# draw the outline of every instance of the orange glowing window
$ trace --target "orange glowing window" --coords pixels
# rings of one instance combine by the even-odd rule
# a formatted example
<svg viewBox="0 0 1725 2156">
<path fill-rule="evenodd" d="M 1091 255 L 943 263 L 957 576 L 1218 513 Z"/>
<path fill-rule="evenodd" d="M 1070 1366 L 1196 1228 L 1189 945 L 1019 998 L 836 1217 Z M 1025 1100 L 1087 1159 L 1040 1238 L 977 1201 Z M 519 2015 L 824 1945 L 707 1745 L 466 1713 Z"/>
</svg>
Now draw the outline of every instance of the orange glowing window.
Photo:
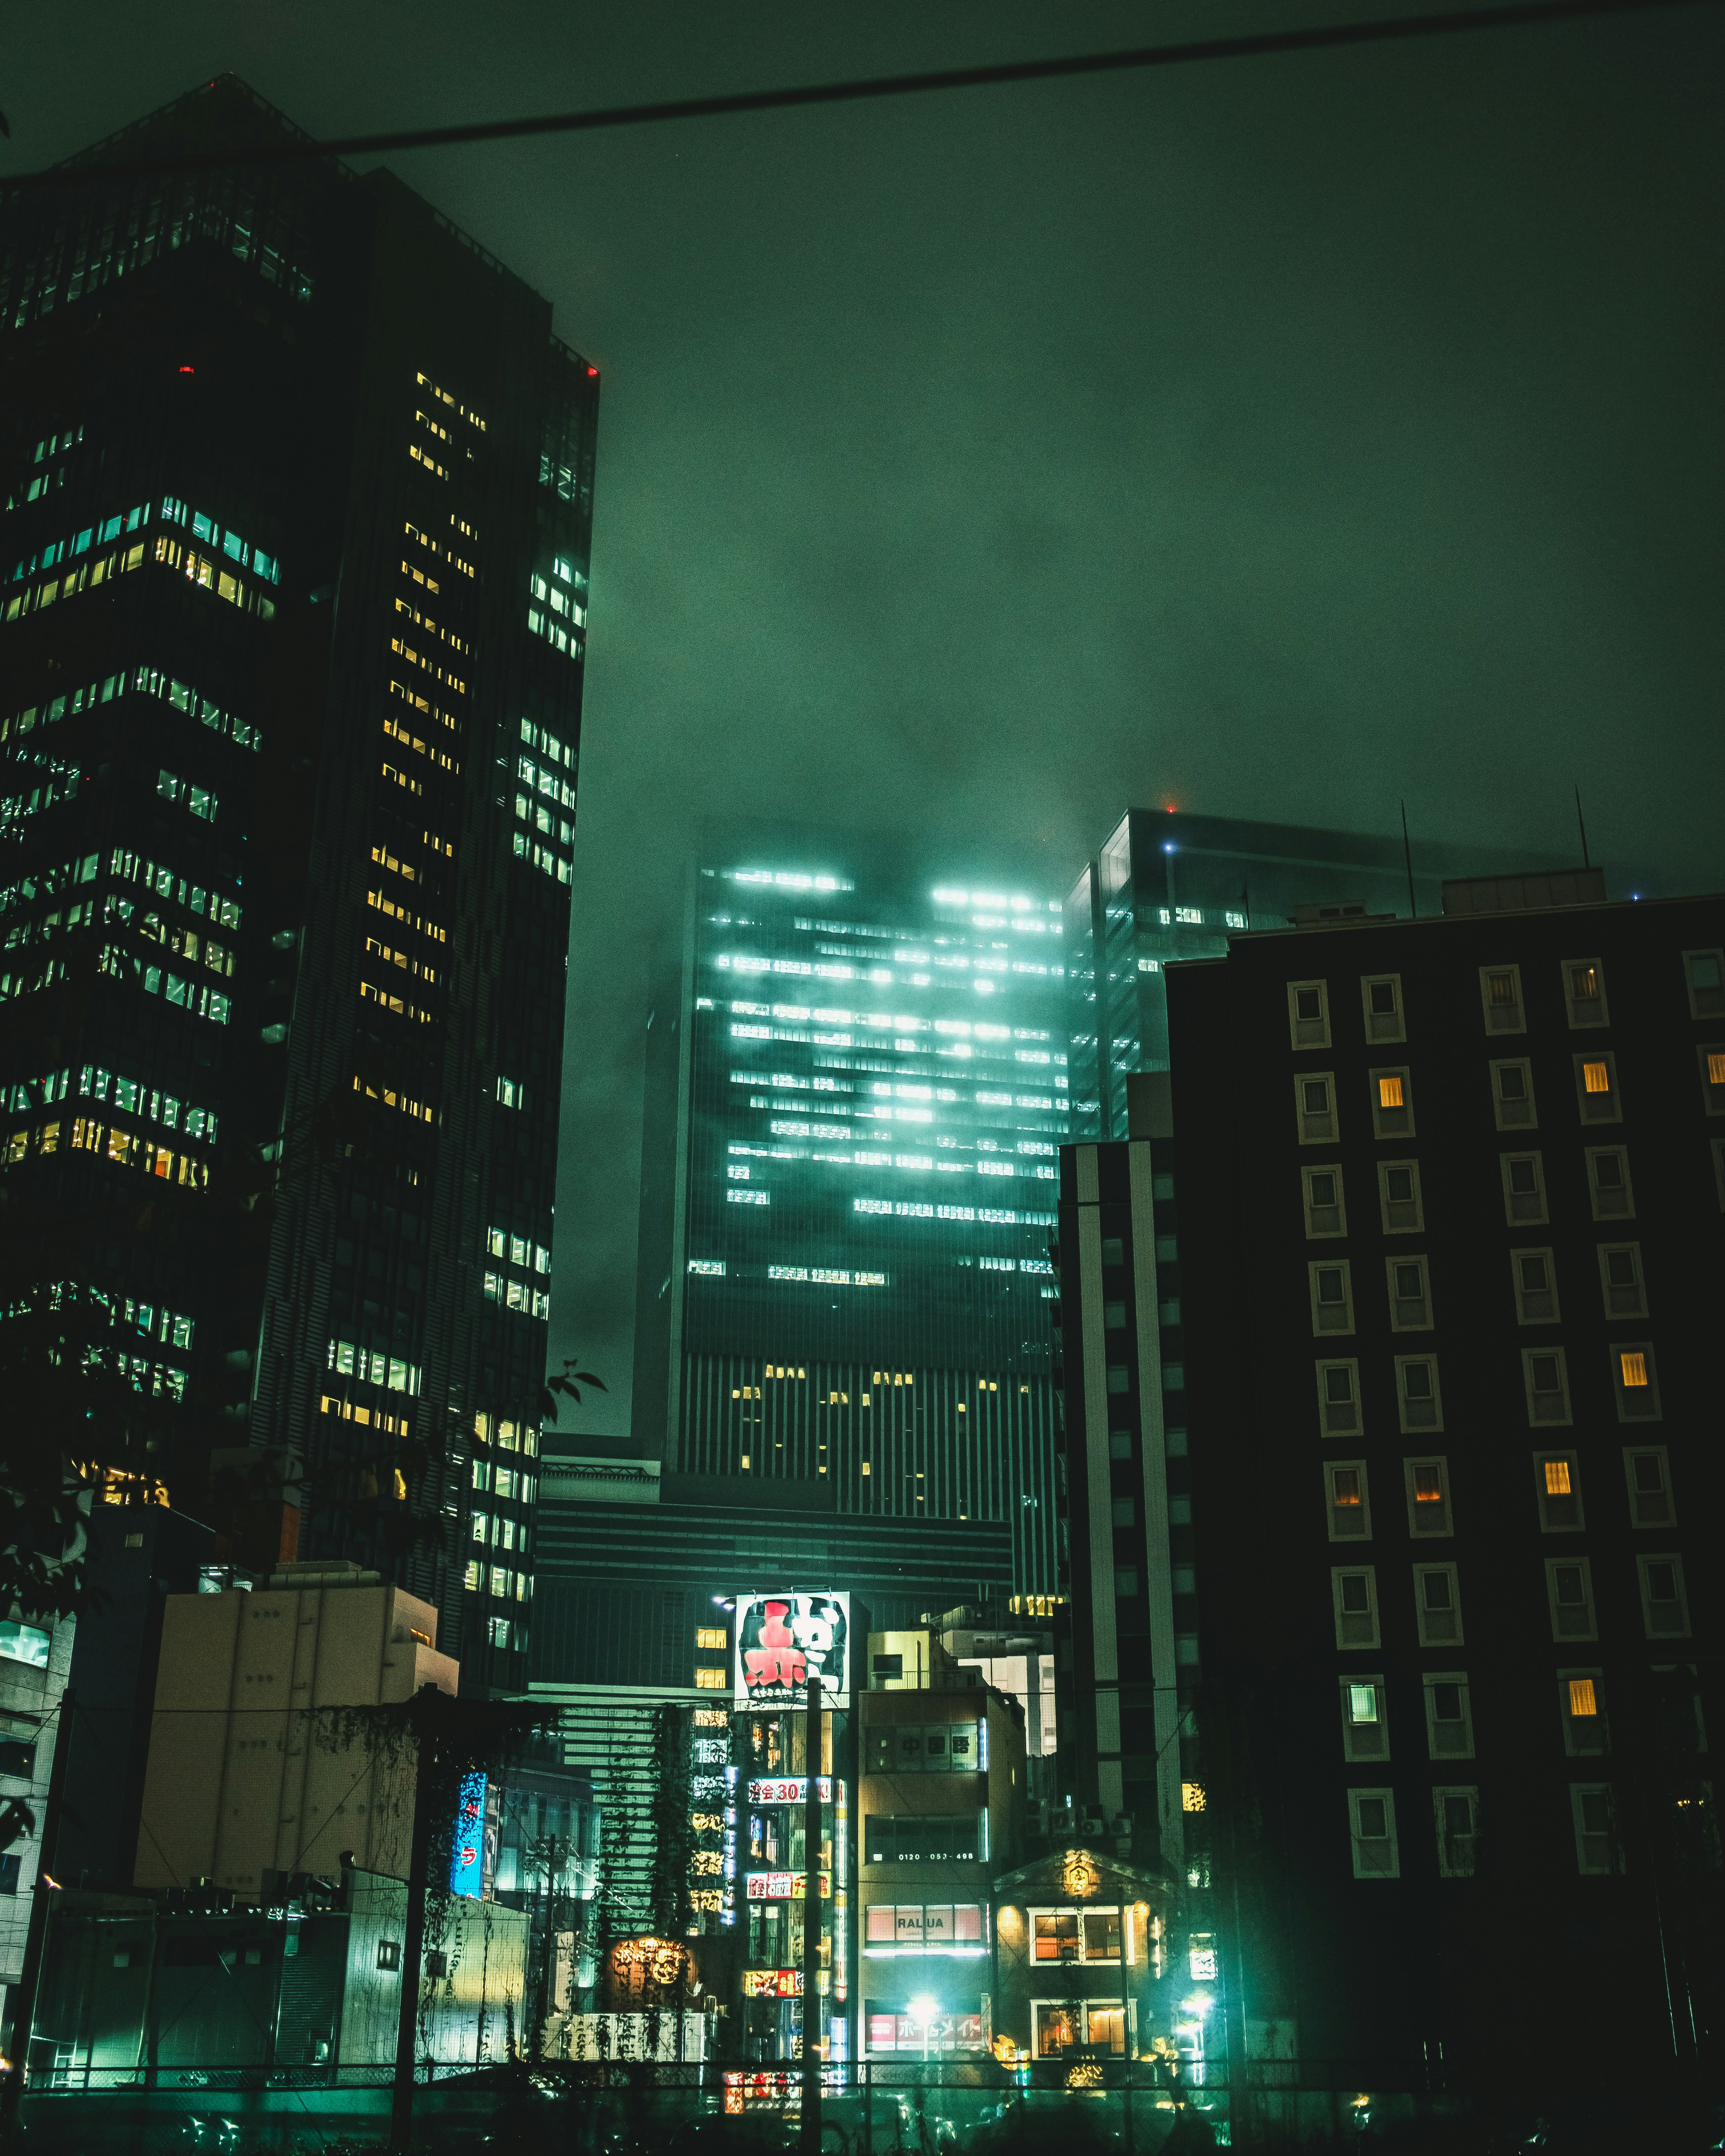
<svg viewBox="0 0 1725 2156">
<path fill-rule="evenodd" d="M 1583 1066 L 1584 1089 L 1589 1094 L 1601 1094 L 1609 1091 L 1609 1081 L 1608 1065 L 1602 1061 L 1586 1061 Z"/>
<path fill-rule="evenodd" d="M 1557 1496 L 1572 1494 L 1570 1464 L 1563 1460 L 1547 1460 L 1543 1467 L 1547 1495 Z"/>
<path fill-rule="evenodd" d="M 1568 1680 L 1569 1712 L 1573 1717 L 1596 1717 L 1599 1712 L 1594 1679 L 1583 1677 Z"/>
<path fill-rule="evenodd" d="M 1645 1387 L 1649 1383 L 1645 1353 L 1639 1352 L 1623 1352 L 1620 1356 L 1622 1382 L 1625 1387 Z"/>
<path fill-rule="evenodd" d="M 1378 1081 L 1380 1107 L 1396 1108 L 1404 1106 L 1403 1082 L 1399 1075 L 1381 1076 Z"/>
<path fill-rule="evenodd" d="M 1436 1465 L 1417 1465 L 1414 1470 L 1414 1490 L 1416 1503 L 1440 1503 L 1444 1501 L 1441 1471 Z"/>
<path fill-rule="evenodd" d="M 1358 1471 L 1355 1470 L 1337 1470 L 1333 1477 L 1333 1503 L 1339 1507 L 1358 1507 L 1362 1502 Z"/>
<path fill-rule="evenodd" d="M 1725 1086 L 1725 1053 L 1709 1051 L 1707 1059 L 1709 1085 Z"/>
</svg>

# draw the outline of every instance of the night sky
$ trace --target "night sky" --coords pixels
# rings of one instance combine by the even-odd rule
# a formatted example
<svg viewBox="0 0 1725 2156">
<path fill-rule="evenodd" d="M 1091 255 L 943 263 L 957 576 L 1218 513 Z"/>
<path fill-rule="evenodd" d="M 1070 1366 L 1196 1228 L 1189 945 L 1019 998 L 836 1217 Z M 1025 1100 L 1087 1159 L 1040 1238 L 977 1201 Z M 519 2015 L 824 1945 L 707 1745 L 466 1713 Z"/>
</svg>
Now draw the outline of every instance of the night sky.
<svg viewBox="0 0 1725 2156">
<path fill-rule="evenodd" d="M 723 813 L 918 830 L 1060 887 L 1127 804 L 1391 829 L 1403 796 L 1416 834 L 1565 851 L 1580 780 L 1596 856 L 1654 866 L 1664 889 L 1719 889 L 1722 789 L 1722 96 L 1725 8 L 1622 21 L 394 158 L 399 174 L 556 302 L 557 329 L 603 372 L 552 1354 L 586 1356 L 613 1387 L 585 1428 L 627 1428 L 644 964 L 667 931 L 695 820 Z M 701 4 L 348 4 L 179 0 L 167 8 L 102 6 L 13 11 L 0 93 L 13 127 L 0 170 L 46 164 L 227 69 L 319 136 L 1219 33 L 1368 13 L 1369 0 L 1131 6 Z"/>
</svg>

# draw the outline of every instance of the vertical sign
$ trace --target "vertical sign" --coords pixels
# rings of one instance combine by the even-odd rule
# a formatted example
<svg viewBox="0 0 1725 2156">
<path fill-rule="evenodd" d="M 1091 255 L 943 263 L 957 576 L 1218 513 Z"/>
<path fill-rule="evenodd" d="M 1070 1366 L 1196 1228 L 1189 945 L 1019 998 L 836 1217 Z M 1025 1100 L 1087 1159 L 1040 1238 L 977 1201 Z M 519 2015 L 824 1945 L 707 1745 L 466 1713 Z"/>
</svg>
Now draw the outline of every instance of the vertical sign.
<svg viewBox="0 0 1725 2156">
<path fill-rule="evenodd" d="M 449 1890 L 454 1893 L 480 1899 L 484 1883 L 484 1852 L 487 1779 L 484 1772 L 469 1772 L 461 1777 L 452 1844 Z"/>
</svg>

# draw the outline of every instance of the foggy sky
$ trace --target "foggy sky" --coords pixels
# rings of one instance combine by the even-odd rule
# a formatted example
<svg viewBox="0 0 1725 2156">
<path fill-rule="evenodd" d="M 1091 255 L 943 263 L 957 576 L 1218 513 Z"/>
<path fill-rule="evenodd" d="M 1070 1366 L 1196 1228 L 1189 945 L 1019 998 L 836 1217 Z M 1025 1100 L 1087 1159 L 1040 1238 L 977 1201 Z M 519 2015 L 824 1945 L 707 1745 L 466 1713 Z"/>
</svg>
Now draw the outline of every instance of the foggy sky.
<svg viewBox="0 0 1725 2156">
<path fill-rule="evenodd" d="M 689 833 L 704 814 L 838 819 L 1022 856 L 1057 889 L 1127 804 L 1391 829 L 1404 796 L 1416 834 L 1563 851 L 1573 844 L 1572 781 L 1581 782 L 1596 856 L 1661 863 L 1667 889 L 1720 888 L 1721 683 L 1722 10 L 1623 21 L 393 158 L 398 173 L 555 302 L 557 328 L 603 372 L 551 1352 L 582 1353 L 613 1386 L 583 1428 L 627 1428 L 644 970 L 674 911 Z M 228 68 L 317 135 L 1325 21 L 1362 4 L 948 5 L 473 4 L 187 0 L 162 9 L 106 4 L 13 13 L 0 94 L 13 130 L 0 170 L 48 163 Z"/>
</svg>

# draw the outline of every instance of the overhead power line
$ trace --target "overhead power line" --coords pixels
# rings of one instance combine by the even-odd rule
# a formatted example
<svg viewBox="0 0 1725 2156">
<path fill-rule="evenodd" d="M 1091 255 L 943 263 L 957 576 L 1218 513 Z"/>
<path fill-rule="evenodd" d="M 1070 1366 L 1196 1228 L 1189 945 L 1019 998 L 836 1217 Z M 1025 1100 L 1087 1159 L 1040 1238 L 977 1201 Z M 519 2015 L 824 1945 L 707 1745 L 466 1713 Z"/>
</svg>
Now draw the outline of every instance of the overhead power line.
<svg viewBox="0 0 1725 2156">
<path fill-rule="evenodd" d="M 1071 55 L 850 80 L 599 108 L 576 112 L 355 135 L 324 140 L 289 138 L 238 151 L 189 153 L 63 166 L 0 179 L 0 187 L 19 190 L 75 184 L 92 177 L 146 176 L 511 140 L 988 87 L 1360 46 L 1389 44 L 1436 37 L 1720 4 L 1720 0 L 1520 0 L 1518 3 L 1354 22 Z"/>
</svg>

